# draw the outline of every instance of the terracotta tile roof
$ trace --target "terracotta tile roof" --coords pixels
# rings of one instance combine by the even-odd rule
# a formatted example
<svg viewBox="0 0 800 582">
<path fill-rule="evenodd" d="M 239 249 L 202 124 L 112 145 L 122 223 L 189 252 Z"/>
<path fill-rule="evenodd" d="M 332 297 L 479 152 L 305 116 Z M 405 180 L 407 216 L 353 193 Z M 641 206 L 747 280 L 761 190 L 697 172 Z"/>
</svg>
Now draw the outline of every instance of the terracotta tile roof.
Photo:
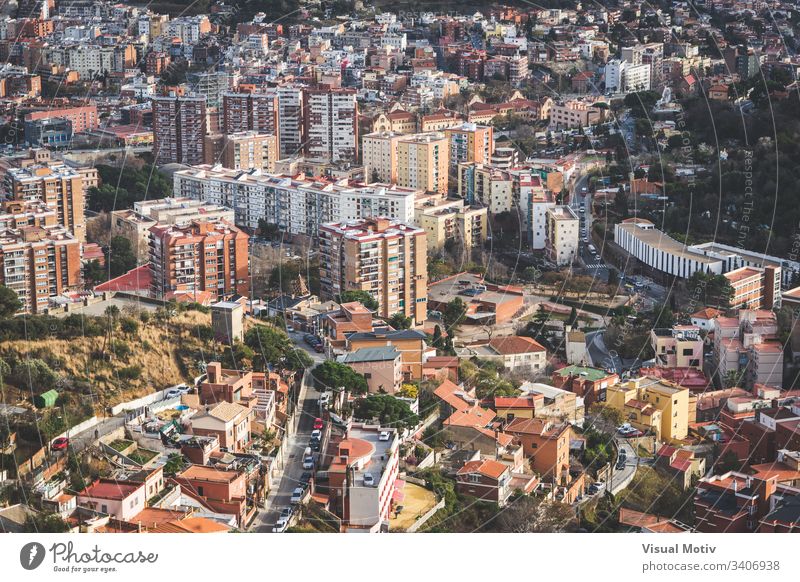
<svg viewBox="0 0 800 582">
<path fill-rule="evenodd" d="M 475 473 L 478 473 L 493 479 L 499 479 L 505 472 L 509 470 L 509 466 L 494 460 L 480 460 L 476 461 L 471 461 L 467 463 L 458 471 L 457 475 L 463 475 Z"/>
<path fill-rule="evenodd" d="M 497 416 L 494 412 L 482 408 L 478 406 L 476 406 L 463 410 L 457 411 L 444 421 L 444 426 L 454 426 L 473 427 L 484 428 Z"/>
<path fill-rule="evenodd" d="M 507 337 L 496 338 L 490 341 L 488 345 L 501 355 L 521 354 L 524 353 L 543 352 L 547 350 L 543 346 L 531 338 L 520 336 L 511 336 Z"/>
<path fill-rule="evenodd" d="M 149 531 L 152 533 L 226 533 L 230 531 L 229 527 L 210 519 L 202 517 L 192 517 L 177 521 L 172 521 L 161 524 Z"/>
<path fill-rule="evenodd" d="M 544 395 L 539 395 L 538 399 L 533 396 L 521 397 L 494 397 L 494 407 L 496 410 L 502 408 L 518 408 L 535 409 L 537 400 L 544 400 Z"/>
<path fill-rule="evenodd" d="M 465 410 L 471 406 L 455 393 L 465 391 L 447 378 L 438 386 L 434 392 L 435 395 L 456 410 Z"/>
</svg>

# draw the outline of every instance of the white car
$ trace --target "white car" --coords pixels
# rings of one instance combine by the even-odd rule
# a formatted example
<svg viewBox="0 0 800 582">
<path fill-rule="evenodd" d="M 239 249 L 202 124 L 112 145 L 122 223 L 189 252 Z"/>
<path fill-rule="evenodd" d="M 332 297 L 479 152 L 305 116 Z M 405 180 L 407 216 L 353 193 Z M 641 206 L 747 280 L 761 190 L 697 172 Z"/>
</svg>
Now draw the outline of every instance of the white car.
<svg viewBox="0 0 800 582">
<path fill-rule="evenodd" d="M 289 521 L 287 518 L 279 518 L 276 523 L 272 530 L 273 533 L 281 533 L 285 532 L 288 527 Z"/>
<path fill-rule="evenodd" d="M 366 486 L 373 487 L 375 483 L 374 478 L 371 473 L 365 473 L 363 477 L 364 485 Z"/>
<path fill-rule="evenodd" d="M 299 488 L 295 488 L 290 499 L 290 503 L 294 505 L 299 504 L 303 498 L 304 492 L 303 488 L 297 487 Z"/>
<path fill-rule="evenodd" d="M 311 436 L 311 440 L 320 440 L 321 438 L 321 434 L 322 434 L 320 429 L 316 429 L 312 431 Z"/>
<path fill-rule="evenodd" d="M 388 431 L 382 431 L 379 435 L 379 441 L 389 441 L 390 437 L 390 432 Z"/>
<path fill-rule="evenodd" d="M 167 400 L 179 397 L 181 396 L 182 392 L 178 389 L 173 388 L 167 391 L 164 396 L 164 399 Z"/>
</svg>

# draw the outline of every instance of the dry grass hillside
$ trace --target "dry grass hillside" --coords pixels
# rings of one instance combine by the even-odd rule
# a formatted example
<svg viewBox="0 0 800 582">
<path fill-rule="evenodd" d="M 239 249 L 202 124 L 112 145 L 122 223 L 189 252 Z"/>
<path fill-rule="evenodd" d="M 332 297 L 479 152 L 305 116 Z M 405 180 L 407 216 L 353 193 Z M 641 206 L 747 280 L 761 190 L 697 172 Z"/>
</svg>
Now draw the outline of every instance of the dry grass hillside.
<svg viewBox="0 0 800 582">
<path fill-rule="evenodd" d="M 53 339 L 7 341 L 0 343 L 0 353 L 8 362 L 10 358 L 26 361 L 30 358 L 38 358 L 46 362 L 59 377 L 58 386 L 71 392 L 90 395 L 96 409 L 111 406 L 184 381 L 188 381 L 198 374 L 197 363 L 214 348 L 210 339 L 210 314 L 197 311 L 183 311 L 166 320 L 153 317 L 125 314 L 121 318 L 123 325 L 117 324 L 109 337 L 81 337 L 69 340 Z M 22 385 L 19 380 L 7 387 L 9 401 L 30 400 L 30 395 L 42 392 L 39 386 Z M 137 328 L 133 331 L 130 324 L 126 333 L 125 319 L 135 322 Z"/>
</svg>

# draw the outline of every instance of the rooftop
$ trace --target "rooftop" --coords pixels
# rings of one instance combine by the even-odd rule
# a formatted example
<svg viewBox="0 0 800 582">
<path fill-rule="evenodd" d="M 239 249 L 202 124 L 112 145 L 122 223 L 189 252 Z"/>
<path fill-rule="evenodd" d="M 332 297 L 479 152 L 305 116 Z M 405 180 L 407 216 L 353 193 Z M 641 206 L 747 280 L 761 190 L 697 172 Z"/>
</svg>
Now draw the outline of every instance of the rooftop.
<svg viewBox="0 0 800 582">
<path fill-rule="evenodd" d="M 108 479 L 98 479 L 78 494 L 85 497 L 115 500 L 123 500 L 132 495 L 145 485 L 142 483 L 133 483 Z"/>
<path fill-rule="evenodd" d="M 356 363 L 371 362 L 392 361 L 398 358 L 402 353 L 394 346 L 381 346 L 383 347 L 366 348 L 362 348 L 346 354 L 343 357 L 342 362 L 346 364 Z"/>
</svg>

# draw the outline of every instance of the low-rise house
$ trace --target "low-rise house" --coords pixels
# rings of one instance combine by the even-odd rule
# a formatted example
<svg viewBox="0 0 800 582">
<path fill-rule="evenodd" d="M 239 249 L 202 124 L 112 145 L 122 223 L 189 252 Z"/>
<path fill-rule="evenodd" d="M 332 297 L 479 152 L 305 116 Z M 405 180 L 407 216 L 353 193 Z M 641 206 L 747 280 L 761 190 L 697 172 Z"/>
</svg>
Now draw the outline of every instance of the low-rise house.
<svg viewBox="0 0 800 582">
<path fill-rule="evenodd" d="M 118 520 L 127 521 L 132 518 L 146 507 L 146 490 L 145 483 L 126 482 L 109 479 L 97 479 L 79 493 L 77 497 L 77 505 L 106 514 Z"/>
<path fill-rule="evenodd" d="M 480 460 L 467 462 L 456 474 L 456 488 L 459 493 L 475 497 L 482 500 L 494 502 L 501 506 L 505 505 L 509 497 L 513 492 L 510 486 L 511 480 L 511 468 L 504 464 L 493 460 Z"/>
<path fill-rule="evenodd" d="M 351 334 L 361 332 L 368 333 L 373 331 L 378 327 L 385 326 L 382 321 L 375 320 L 372 312 L 359 302 L 342 303 L 338 310 L 328 314 L 322 318 L 322 331 L 329 345 L 335 350 L 345 349 L 347 337 Z"/>
<path fill-rule="evenodd" d="M 203 499 L 205 503 L 215 511 L 221 513 L 235 516 L 239 527 L 244 527 L 248 520 L 249 514 L 255 510 L 247 504 L 247 497 L 246 477 L 244 473 L 197 465 L 191 465 L 175 477 L 175 482 L 179 484 L 184 492 L 189 492 Z"/>
<path fill-rule="evenodd" d="M 428 350 L 425 333 L 408 328 L 407 330 L 394 330 L 363 332 L 358 332 L 348 335 L 346 342 L 346 348 L 349 353 L 363 348 L 372 348 L 386 346 L 394 346 L 401 354 L 402 375 L 404 380 L 420 380 L 422 376 L 423 363 Z"/>
<path fill-rule="evenodd" d="M 705 458 L 696 456 L 693 451 L 686 449 L 678 448 L 665 444 L 657 451 L 654 462 L 655 467 L 671 475 L 675 481 L 686 491 L 691 485 L 693 477 L 705 475 Z"/>
<path fill-rule="evenodd" d="M 610 373 L 603 369 L 586 366 L 570 365 L 553 372 L 551 379 L 554 386 L 572 392 L 583 399 L 584 403 L 587 408 L 595 402 L 605 401 L 607 388 L 619 382 L 619 376 L 614 373 Z"/>
<path fill-rule="evenodd" d="M 651 344 L 654 350 L 656 363 L 659 367 L 674 368 L 702 368 L 703 358 L 703 340 L 700 335 L 700 328 L 695 326 L 679 325 L 672 328 L 656 328 L 651 331 Z"/>
<path fill-rule="evenodd" d="M 669 442 L 683 440 L 688 434 L 688 426 L 690 415 L 690 401 L 688 389 L 656 378 L 636 378 L 624 384 L 618 384 L 607 389 L 607 405 L 621 412 L 627 421 L 637 429 L 645 431 L 652 431 L 658 438 Z"/>
<path fill-rule="evenodd" d="M 242 452 L 251 444 L 251 420 L 253 413 L 251 409 L 232 403 L 222 402 L 193 416 L 190 420 L 192 434 L 202 436 L 211 436 L 217 438 L 222 448 L 232 452 Z"/>
<path fill-rule="evenodd" d="M 394 346 L 384 346 L 372 348 L 362 348 L 346 354 L 342 356 L 340 361 L 365 377 L 370 393 L 383 393 L 394 394 L 400 387 L 403 378 L 401 360 L 401 352 Z"/>
<path fill-rule="evenodd" d="M 558 423 L 551 420 L 536 418 L 515 418 L 505 426 L 504 432 L 514 437 L 516 442 L 522 446 L 524 456 L 528 459 L 532 470 L 541 476 L 541 480 L 560 485 L 570 482 L 570 464 L 569 455 L 572 430 L 568 423 Z"/>
<path fill-rule="evenodd" d="M 507 371 L 517 374 L 531 374 L 544 373 L 547 365 L 547 351 L 543 346 L 531 338 L 522 336 L 497 337 L 487 342 L 471 344 L 460 350 L 459 357 L 477 357 L 482 359 L 501 363 Z"/>
</svg>

